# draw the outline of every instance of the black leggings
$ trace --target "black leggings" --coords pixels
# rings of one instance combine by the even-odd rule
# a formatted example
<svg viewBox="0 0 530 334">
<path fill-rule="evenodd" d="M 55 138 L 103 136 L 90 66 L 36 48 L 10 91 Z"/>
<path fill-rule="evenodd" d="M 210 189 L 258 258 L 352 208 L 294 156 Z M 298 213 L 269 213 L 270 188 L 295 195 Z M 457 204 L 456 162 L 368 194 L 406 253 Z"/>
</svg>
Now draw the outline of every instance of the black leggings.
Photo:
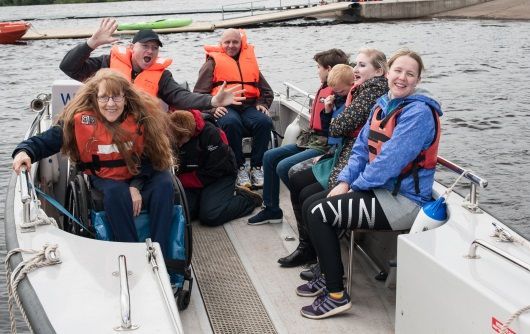
<svg viewBox="0 0 530 334">
<path fill-rule="evenodd" d="M 302 221 L 301 208 L 304 201 L 310 196 L 316 193 L 323 191 L 324 189 L 316 179 L 312 171 L 312 167 L 310 167 L 295 173 L 289 177 L 289 182 L 290 196 L 292 205 L 296 220 L 298 225 L 300 225 Z"/>
<path fill-rule="evenodd" d="M 373 191 L 355 191 L 340 195 L 327 198 L 328 190 L 310 196 L 305 200 L 302 206 L 303 217 L 309 232 L 310 237 L 317 254 L 322 271 L 325 275 L 327 288 L 331 292 L 339 292 L 344 290 L 343 279 L 344 269 L 342 264 L 339 240 L 334 228 L 353 229 L 391 230 L 389 223 Z"/>
</svg>

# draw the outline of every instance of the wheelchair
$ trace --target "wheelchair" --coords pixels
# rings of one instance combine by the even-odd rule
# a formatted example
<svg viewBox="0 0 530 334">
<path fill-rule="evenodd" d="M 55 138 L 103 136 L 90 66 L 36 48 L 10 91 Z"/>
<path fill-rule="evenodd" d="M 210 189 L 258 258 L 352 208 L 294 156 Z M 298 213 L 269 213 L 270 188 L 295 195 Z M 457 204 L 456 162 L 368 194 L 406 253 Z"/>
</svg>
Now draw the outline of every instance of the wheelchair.
<svg viewBox="0 0 530 334">
<path fill-rule="evenodd" d="M 68 232 L 81 236 L 92 238 L 97 238 L 98 234 L 95 227 L 95 220 L 96 214 L 103 215 L 103 194 L 98 190 L 91 186 L 87 175 L 77 170 L 74 166 L 70 166 L 67 188 L 65 196 L 65 206 L 68 211 L 81 222 L 81 226 L 65 215 L 63 219 L 63 229 Z M 178 309 L 182 310 L 186 309 L 190 301 L 193 284 L 193 278 L 191 272 L 192 242 L 192 230 L 190 216 L 188 206 L 184 189 L 177 177 L 173 174 L 173 180 L 175 192 L 174 200 L 175 208 L 180 207 L 178 211 L 182 214 L 184 223 L 183 231 L 183 240 L 184 260 L 179 256 L 177 260 L 166 260 L 166 263 L 171 262 L 177 273 L 172 273 L 172 278 L 176 278 L 174 294 Z M 182 253 L 180 249 L 177 253 Z"/>
</svg>

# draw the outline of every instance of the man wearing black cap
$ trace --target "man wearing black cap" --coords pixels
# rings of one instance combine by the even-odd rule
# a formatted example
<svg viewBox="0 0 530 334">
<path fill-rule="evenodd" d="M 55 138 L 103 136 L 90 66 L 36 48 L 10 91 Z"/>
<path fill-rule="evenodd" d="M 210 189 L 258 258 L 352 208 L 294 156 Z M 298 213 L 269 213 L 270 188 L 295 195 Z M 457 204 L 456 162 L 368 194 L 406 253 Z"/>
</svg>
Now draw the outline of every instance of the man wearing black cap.
<svg viewBox="0 0 530 334">
<path fill-rule="evenodd" d="M 101 68 L 111 68 L 121 73 L 130 80 L 139 88 L 154 96 L 158 97 L 167 104 L 178 109 L 188 109 L 192 108 L 203 109 L 241 103 L 240 93 L 233 88 L 224 90 L 224 88 L 215 95 L 193 93 L 182 87 L 174 80 L 171 73 L 167 68 L 172 63 L 171 59 L 158 57 L 159 49 L 162 45 L 158 35 L 152 30 L 141 30 L 136 33 L 131 43 L 128 47 L 116 45 L 112 47 L 110 55 L 104 55 L 97 57 L 90 57 L 91 52 L 101 45 L 113 43 L 119 39 L 112 36 L 118 27 L 115 19 L 104 18 L 96 32 L 85 42 L 75 47 L 66 54 L 60 65 L 60 69 L 71 78 L 79 81 L 83 81 L 90 77 Z"/>
</svg>

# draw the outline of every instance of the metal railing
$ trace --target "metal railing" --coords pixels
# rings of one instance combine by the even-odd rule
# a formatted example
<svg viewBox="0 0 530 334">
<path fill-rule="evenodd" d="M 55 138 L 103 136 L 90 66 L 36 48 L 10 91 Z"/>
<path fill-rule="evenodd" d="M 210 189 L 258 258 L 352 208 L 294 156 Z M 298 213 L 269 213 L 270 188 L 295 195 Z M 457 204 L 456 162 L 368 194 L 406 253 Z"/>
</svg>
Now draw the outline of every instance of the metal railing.
<svg viewBox="0 0 530 334">
<path fill-rule="evenodd" d="M 530 265 L 527 263 L 518 259 L 506 252 L 485 241 L 480 239 L 475 239 L 471 244 L 468 253 L 465 257 L 469 259 L 478 259 L 481 257 L 476 254 L 478 246 L 480 246 L 487 250 L 500 256 L 506 260 L 516 265 L 529 272 L 530 272 Z"/>
<path fill-rule="evenodd" d="M 470 190 L 468 200 L 464 205 L 468 210 L 474 213 L 482 213 L 482 211 L 478 205 L 478 195 L 477 186 L 482 188 L 486 188 L 488 184 L 487 180 L 470 171 L 465 169 L 458 165 L 438 155 L 437 163 L 441 165 L 453 172 L 459 175 L 463 175 L 463 177 L 470 181 Z"/>
<path fill-rule="evenodd" d="M 120 305 L 121 325 L 114 328 L 115 331 L 131 331 L 138 328 L 140 326 L 132 324 L 131 317 L 130 290 L 129 292 L 128 271 L 126 262 L 126 258 L 123 254 L 118 257 L 119 270 L 120 288 Z"/>
<path fill-rule="evenodd" d="M 299 93 L 307 100 L 308 100 L 308 104 L 307 107 L 311 108 L 315 97 L 315 95 L 309 93 L 292 84 L 288 82 L 283 82 L 286 90 L 285 96 L 286 94 L 287 99 L 292 99 L 291 90 L 293 90 Z"/>
<path fill-rule="evenodd" d="M 28 139 L 28 138 L 37 134 L 41 132 L 40 125 L 41 120 L 51 118 L 50 108 L 51 94 L 43 94 L 38 95 L 35 99 L 31 101 L 30 106 L 31 110 L 38 113 L 33 120 L 31 125 L 26 132 L 24 139 Z"/>
<path fill-rule="evenodd" d="M 29 188 L 27 166 L 22 166 L 19 176 L 19 180 L 21 195 L 21 201 L 23 205 L 23 224 L 29 224 L 31 219 L 31 205 L 32 199 L 31 194 Z"/>
</svg>

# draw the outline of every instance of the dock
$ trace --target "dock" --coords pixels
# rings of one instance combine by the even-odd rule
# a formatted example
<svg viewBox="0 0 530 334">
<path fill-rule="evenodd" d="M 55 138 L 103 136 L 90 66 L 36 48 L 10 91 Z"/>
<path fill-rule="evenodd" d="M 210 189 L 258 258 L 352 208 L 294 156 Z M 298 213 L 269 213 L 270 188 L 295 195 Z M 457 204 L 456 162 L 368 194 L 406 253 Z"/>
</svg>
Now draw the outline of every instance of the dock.
<svg viewBox="0 0 530 334">
<path fill-rule="evenodd" d="M 530 20 L 530 1 L 526 0 L 493 0 L 493 1 L 446 12 L 435 15 L 435 17 L 442 18 L 480 19 L 514 20 Z"/>
<path fill-rule="evenodd" d="M 380 1 L 348 1 L 308 6 L 293 6 L 282 8 L 257 15 L 252 15 L 211 22 L 194 22 L 189 26 L 177 28 L 157 29 L 157 33 L 164 34 L 184 32 L 208 32 L 217 29 L 257 26 L 261 24 L 310 17 L 334 17 L 351 22 L 382 21 L 386 20 L 411 19 L 425 17 L 480 17 L 495 14 L 500 18 L 530 18 L 530 5 L 528 0 L 446 0 L 442 1 L 436 0 L 382 0 Z M 31 28 L 22 40 L 89 38 L 94 31 L 95 27 L 90 29 L 74 27 L 67 27 L 63 26 L 54 30 L 40 31 Z M 115 36 L 130 35 L 137 33 L 132 31 L 116 31 Z"/>
</svg>

